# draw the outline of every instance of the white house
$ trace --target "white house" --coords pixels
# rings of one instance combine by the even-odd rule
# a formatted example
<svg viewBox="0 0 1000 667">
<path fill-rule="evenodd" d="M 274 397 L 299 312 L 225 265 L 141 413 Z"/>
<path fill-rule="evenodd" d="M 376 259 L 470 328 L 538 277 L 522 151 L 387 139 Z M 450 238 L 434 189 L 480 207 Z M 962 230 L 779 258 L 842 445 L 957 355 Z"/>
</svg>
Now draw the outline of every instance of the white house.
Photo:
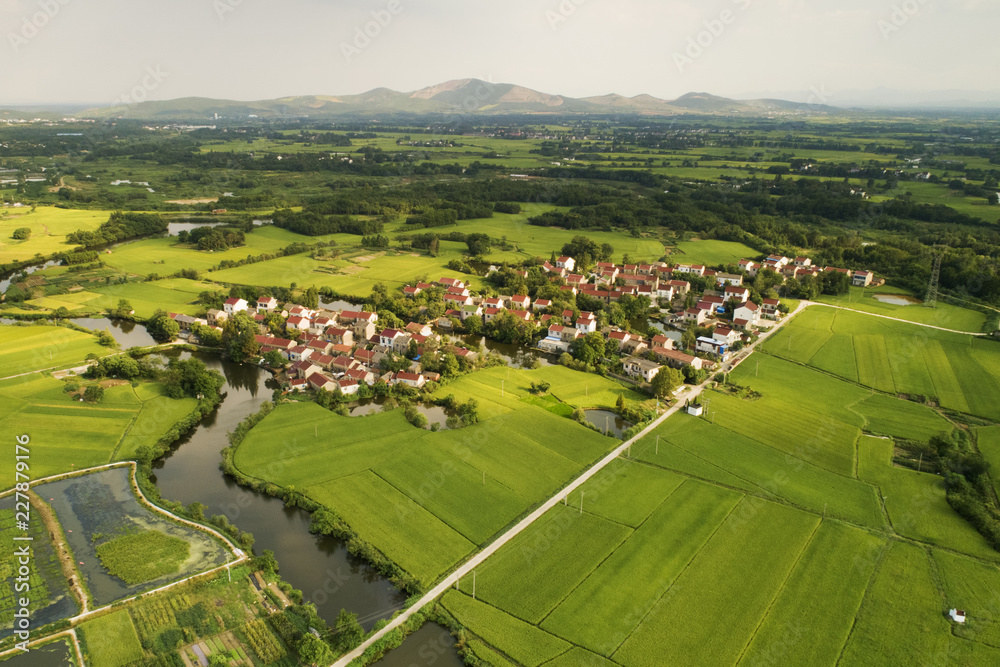
<svg viewBox="0 0 1000 667">
<path fill-rule="evenodd" d="M 584 333 L 591 333 L 596 331 L 596 321 L 590 312 L 582 312 L 579 318 L 577 319 L 575 324 L 576 328 Z"/>
<path fill-rule="evenodd" d="M 656 376 L 661 368 L 661 365 L 645 359 L 635 358 L 630 358 L 624 362 L 623 366 L 625 373 L 632 377 L 641 377 L 644 381 L 649 382 Z"/>
<path fill-rule="evenodd" d="M 718 326 L 713 332 L 712 337 L 716 340 L 728 346 L 730 346 L 737 342 L 741 337 L 740 333 L 728 327 L 722 326 Z"/>
<path fill-rule="evenodd" d="M 716 275 L 716 280 L 717 284 L 724 285 L 739 286 L 743 284 L 743 277 L 740 275 L 720 273 Z"/>
<path fill-rule="evenodd" d="M 224 303 L 224 310 L 227 315 L 232 315 L 237 312 L 248 310 L 248 302 L 241 298 L 229 298 Z"/>
<path fill-rule="evenodd" d="M 949 611 L 949 617 L 954 621 L 961 624 L 964 624 L 966 620 L 966 612 L 963 610 L 954 609 L 954 608 Z"/>
<path fill-rule="evenodd" d="M 734 310 L 734 320 L 745 320 L 750 326 L 754 326 L 758 323 L 760 311 L 760 308 L 754 303 L 748 301 L 737 306 Z"/>
<path fill-rule="evenodd" d="M 263 296 L 258 298 L 256 306 L 257 312 L 271 312 L 277 308 L 278 302 L 274 297 Z"/>
<path fill-rule="evenodd" d="M 423 387 L 426 383 L 425 377 L 421 374 L 417 374 L 399 371 L 393 377 L 393 384 L 403 384 L 418 389 Z"/>
<path fill-rule="evenodd" d="M 574 270 L 575 266 L 575 260 L 571 257 L 565 256 L 557 258 L 556 265 L 559 268 L 563 268 L 570 272 Z"/>
<path fill-rule="evenodd" d="M 870 285 L 874 277 L 874 274 L 868 271 L 858 271 L 853 274 L 853 286 L 866 287 Z"/>
<path fill-rule="evenodd" d="M 702 416 L 704 409 L 701 404 L 689 404 L 686 409 L 686 412 L 690 415 L 698 417 Z"/>
<path fill-rule="evenodd" d="M 311 325 L 311 320 L 305 317 L 294 315 L 286 319 L 286 329 L 291 330 L 293 329 L 301 331 L 305 331 L 309 329 Z"/>
</svg>

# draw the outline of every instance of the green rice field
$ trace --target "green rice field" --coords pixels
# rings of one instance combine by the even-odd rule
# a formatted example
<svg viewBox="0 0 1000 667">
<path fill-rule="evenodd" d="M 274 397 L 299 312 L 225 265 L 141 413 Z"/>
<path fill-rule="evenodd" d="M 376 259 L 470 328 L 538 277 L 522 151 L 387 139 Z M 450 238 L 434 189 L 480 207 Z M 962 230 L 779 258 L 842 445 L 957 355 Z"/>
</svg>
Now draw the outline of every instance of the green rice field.
<svg viewBox="0 0 1000 667">
<path fill-rule="evenodd" d="M 67 234 L 80 230 L 94 230 L 109 219 L 110 212 L 64 209 L 40 205 L 33 213 L 30 209 L 4 209 L 0 216 L 0 264 L 29 260 L 38 255 L 46 257 L 74 249 L 64 241 Z M 15 228 L 28 227 L 31 231 L 30 239 L 21 241 L 12 239 L 11 234 Z"/>
<path fill-rule="evenodd" d="M 47 377 L 33 375 L 0 382 L 0 429 L 12 436 L 27 433 L 31 438 L 31 472 L 34 479 L 72 470 L 86 468 L 132 457 L 139 445 L 153 446 L 180 419 L 193 411 L 197 403 L 193 398 L 174 399 L 164 396 L 160 385 L 144 385 L 134 388 L 126 384 L 108 388 L 101 403 L 93 404 L 74 401 L 63 390 L 64 382 Z M 6 488 L 13 484 L 13 468 L 3 477 L 2 486 Z"/>
<path fill-rule="evenodd" d="M 0 330 L 0 348 L 4 352 L 0 357 L 0 378 L 47 368 L 63 367 L 82 363 L 88 353 L 102 355 L 107 353 L 107 348 L 100 346 L 94 335 L 64 327 L 50 326 L 2 326 Z"/>
<path fill-rule="evenodd" d="M 616 382 L 558 367 L 548 367 L 534 371 L 494 368 L 467 375 L 438 389 L 439 396 L 451 395 L 461 402 L 477 399 L 480 423 L 462 429 L 433 432 L 413 428 L 398 410 L 361 417 L 341 417 L 310 403 L 283 404 L 254 428 L 236 451 L 234 463 L 243 473 L 298 490 L 335 511 L 364 538 L 425 584 L 429 583 L 478 546 L 486 543 L 522 512 L 548 496 L 585 466 L 605 454 L 615 441 L 524 400 L 531 382 L 550 382 L 550 392 L 573 406 L 612 406 L 621 393 L 629 400 L 646 400 Z"/>
<path fill-rule="evenodd" d="M 128 611 L 120 610 L 89 620 L 80 626 L 89 663 L 97 667 L 122 667 L 143 658 L 143 650 Z"/>
<path fill-rule="evenodd" d="M 769 354 L 812 366 L 882 392 L 918 395 L 936 400 L 942 407 L 1000 420 L 1000 403 L 993 398 L 1000 394 L 1000 345 L 990 340 L 867 316 L 863 314 L 813 307 L 798 315 L 778 334 L 763 345 L 763 350 Z"/>
</svg>

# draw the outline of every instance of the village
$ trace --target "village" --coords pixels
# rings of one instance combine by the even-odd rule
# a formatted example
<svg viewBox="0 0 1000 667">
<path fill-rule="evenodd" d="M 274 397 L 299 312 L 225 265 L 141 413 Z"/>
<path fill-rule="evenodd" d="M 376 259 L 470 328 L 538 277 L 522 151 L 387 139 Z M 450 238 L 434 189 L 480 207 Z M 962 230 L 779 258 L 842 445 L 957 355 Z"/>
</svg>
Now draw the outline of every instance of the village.
<svg viewBox="0 0 1000 667">
<path fill-rule="evenodd" d="M 610 306 L 626 296 L 648 300 L 650 318 L 659 333 L 645 335 L 606 323 L 605 312 L 563 308 L 552 300 L 520 294 L 501 296 L 478 296 L 459 278 L 443 277 L 433 283 L 420 282 L 402 288 L 403 299 L 414 299 L 426 292 L 443 302 L 444 315 L 396 328 L 381 328 L 377 312 L 313 309 L 262 295 L 255 303 L 231 296 L 220 309 L 209 309 L 203 319 L 170 312 L 170 317 L 180 326 L 180 337 L 195 341 L 200 326 L 219 330 L 236 314 L 245 313 L 259 326 L 255 338 L 262 362 L 283 373 L 279 377 L 288 392 L 325 391 L 350 397 L 381 382 L 389 386 L 402 385 L 418 390 L 441 379 L 441 373 L 426 367 L 443 354 L 452 354 L 466 368 L 479 362 L 483 351 L 454 343 L 448 333 L 462 333 L 472 317 L 485 326 L 502 316 L 530 329 L 537 352 L 575 357 L 577 344 L 591 334 L 602 336 L 606 357 L 612 358 L 612 374 L 647 386 L 665 366 L 683 371 L 686 381 L 695 381 L 725 362 L 787 312 L 780 298 L 760 298 L 747 283 L 765 271 L 777 285 L 833 272 L 844 274 L 852 286 L 865 287 L 877 284 L 873 272 L 814 266 L 808 257 L 769 256 L 760 261 L 744 259 L 738 263 L 740 273 L 727 273 L 701 265 L 657 263 L 647 264 L 599 263 L 586 273 L 574 273 L 576 259 L 565 255 L 540 264 L 546 275 L 574 303 L 581 294 L 590 303 Z M 271 314 L 280 316 L 284 336 L 278 336 L 266 322 Z M 699 294 L 693 293 L 692 280 L 707 287 Z M 527 268 L 514 272 L 527 278 Z M 500 270 L 491 265 L 489 273 Z"/>
</svg>

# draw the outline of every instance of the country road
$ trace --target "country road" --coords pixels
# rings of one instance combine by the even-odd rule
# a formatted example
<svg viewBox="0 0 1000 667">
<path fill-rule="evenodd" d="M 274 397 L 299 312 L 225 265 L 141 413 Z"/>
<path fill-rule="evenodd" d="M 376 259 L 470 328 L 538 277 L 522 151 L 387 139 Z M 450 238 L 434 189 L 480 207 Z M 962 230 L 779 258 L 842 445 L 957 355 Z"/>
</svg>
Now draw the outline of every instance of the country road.
<svg viewBox="0 0 1000 667">
<path fill-rule="evenodd" d="M 470 573 L 503 546 L 525 530 L 566 497 L 623 454 L 636 442 L 640 440 L 681 409 L 686 401 L 700 396 L 711 380 L 710 378 L 699 385 L 681 393 L 675 405 L 666 411 L 634 437 L 623 443 L 575 479 L 492 543 L 479 552 L 449 575 L 402 613 L 356 648 L 333 663 L 332 667 L 345 667 L 352 661 L 360 656 L 374 643 L 390 632 L 404 623 L 415 613 L 441 596 L 459 580 Z M 794 316 L 811 303 L 802 301 L 795 311 L 787 315 L 754 343 L 746 348 L 730 363 L 722 368 L 727 371 L 733 369 L 749 356 L 758 344 L 772 335 Z"/>
</svg>

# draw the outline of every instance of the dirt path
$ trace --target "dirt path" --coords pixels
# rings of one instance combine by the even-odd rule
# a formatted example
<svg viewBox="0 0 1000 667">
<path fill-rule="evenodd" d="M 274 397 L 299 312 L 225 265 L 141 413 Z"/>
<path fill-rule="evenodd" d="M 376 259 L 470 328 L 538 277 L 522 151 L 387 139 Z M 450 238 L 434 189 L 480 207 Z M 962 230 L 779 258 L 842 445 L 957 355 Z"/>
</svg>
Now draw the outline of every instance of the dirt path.
<svg viewBox="0 0 1000 667">
<path fill-rule="evenodd" d="M 955 330 L 928 324 L 921 323 L 894 317 L 858 310 L 835 305 L 808 301 L 801 302 L 811 306 L 818 306 L 843 310 L 856 313 L 870 316 L 914 325 L 948 332 L 979 337 L 989 336 L 991 334 L 979 332 L 971 332 Z"/>
<path fill-rule="evenodd" d="M 672 415 L 682 409 L 686 401 L 697 398 L 711 381 L 710 377 L 700 385 L 692 387 L 680 395 L 675 405 L 651 423 L 634 437 L 623 443 L 561 490 L 496 540 L 471 558 L 443 580 L 402 613 L 352 651 L 338 659 L 331 667 L 345 667 L 381 638 L 407 621 L 412 615 L 438 598 L 462 578 L 469 574 L 503 546 L 525 530 L 566 497 L 619 457 L 628 452 L 632 445 L 650 433 Z M 738 357 L 724 367 L 730 370 L 748 358 L 758 344 L 768 339 L 795 315 L 802 311 L 810 303 L 802 301 L 797 308 L 774 325 L 754 343 L 743 350 Z"/>
<path fill-rule="evenodd" d="M 51 507 L 34 492 L 29 490 L 28 495 L 32 505 L 40 516 L 52 541 L 53 547 L 58 555 L 63 576 L 69 584 L 74 596 L 77 600 L 81 614 L 88 612 L 87 597 L 80 583 L 80 575 L 76 568 L 72 557 L 67 546 L 60 526 Z"/>
</svg>

